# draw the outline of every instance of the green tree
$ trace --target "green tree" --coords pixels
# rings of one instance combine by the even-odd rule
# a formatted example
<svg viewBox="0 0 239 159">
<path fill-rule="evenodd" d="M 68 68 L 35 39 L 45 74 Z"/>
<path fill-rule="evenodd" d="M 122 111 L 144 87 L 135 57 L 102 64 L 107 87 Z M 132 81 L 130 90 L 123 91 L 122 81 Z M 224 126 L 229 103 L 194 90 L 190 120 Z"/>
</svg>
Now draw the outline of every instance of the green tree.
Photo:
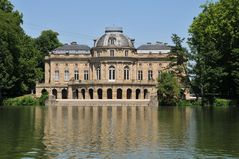
<svg viewBox="0 0 239 159">
<path fill-rule="evenodd" d="M 158 92 L 159 104 L 162 106 L 173 106 L 177 105 L 177 104 L 179 100 L 180 88 L 179 81 L 178 83 L 177 79 L 174 74 L 165 72 L 163 72 L 160 77 L 159 79 L 158 77 L 158 83 L 157 88 Z"/>
<path fill-rule="evenodd" d="M 176 34 L 173 34 L 172 37 L 171 37 L 174 44 L 174 45 L 172 48 L 172 52 L 170 55 L 172 58 L 171 62 L 169 66 L 177 76 L 179 79 L 184 88 L 188 88 L 190 84 L 188 68 L 187 66 L 188 64 L 188 52 L 186 48 L 182 46 L 182 44 L 184 40 L 185 39 L 180 37 Z M 172 60 L 176 58 L 176 62 L 175 60 Z"/>
<path fill-rule="evenodd" d="M 215 96 L 233 99 L 239 98 L 239 68 L 238 70 L 239 62 L 239 57 L 238 53 L 239 43 L 239 0 L 220 0 L 217 2 L 211 2 L 206 4 L 202 6 L 203 10 L 198 16 L 194 18 L 193 22 L 189 29 L 190 36 L 189 40 L 189 44 L 192 51 L 192 55 L 193 59 L 196 63 L 193 68 L 194 75 L 194 85 L 198 87 L 197 92 L 199 94 L 208 101 L 212 104 Z"/>
<path fill-rule="evenodd" d="M 37 37 L 35 41 L 36 43 L 36 47 L 41 51 L 42 55 L 42 56 L 46 56 L 50 53 L 49 52 L 62 45 L 59 40 L 58 37 L 59 34 L 58 33 L 51 30 L 44 30 L 46 31 L 42 31 L 40 36 L 38 38 Z"/>
<path fill-rule="evenodd" d="M 18 76 L 19 77 L 17 82 L 15 85 L 18 90 L 19 88 L 19 94 L 27 93 L 34 89 L 35 87 L 35 83 L 43 78 L 43 73 L 42 68 L 39 67 L 39 61 L 43 60 L 42 59 L 40 52 L 35 46 L 34 43 L 34 39 L 26 35 L 22 37 L 20 44 L 20 56 L 18 60 L 19 64 L 18 69 L 20 70 Z"/>
<path fill-rule="evenodd" d="M 42 68 L 38 66 L 40 65 L 40 61 L 43 61 L 43 56 L 42 58 L 41 53 L 37 48 L 35 44 L 35 40 L 30 37 L 26 35 L 21 27 L 22 22 L 22 15 L 17 11 L 13 11 L 13 5 L 7 0 L 0 0 L 0 102 L 4 98 L 21 95 L 30 92 L 34 88 L 36 80 L 42 79 Z"/>
<path fill-rule="evenodd" d="M 43 71 L 44 73 L 44 60 L 45 56 L 49 55 L 49 52 L 62 45 L 59 40 L 58 37 L 59 34 L 58 33 L 51 30 L 44 30 L 46 31 L 42 31 L 40 36 L 39 37 L 35 39 L 35 43 L 36 47 L 40 52 L 41 57 L 40 55 L 39 65 L 38 65 Z M 42 75 L 43 77 L 43 74 Z"/>
<path fill-rule="evenodd" d="M 20 52 L 19 45 L 20 41 L 19 36 L 22 36 L 24 32 L 23 31 L 20 25 L 21 25 L 22 21 L 22 15 L 17 11 L 13 11 L 13 6 L 9 1 L 5 0 L 0 0 L 0 100 L 1 100 L 3 96 L 7 95 L 14 86 L 18 79 L 16 72 L 16 67 L 14 66 L 18 65 L 18 59 L 20 55 L 19 52 Z"/>
</svg>

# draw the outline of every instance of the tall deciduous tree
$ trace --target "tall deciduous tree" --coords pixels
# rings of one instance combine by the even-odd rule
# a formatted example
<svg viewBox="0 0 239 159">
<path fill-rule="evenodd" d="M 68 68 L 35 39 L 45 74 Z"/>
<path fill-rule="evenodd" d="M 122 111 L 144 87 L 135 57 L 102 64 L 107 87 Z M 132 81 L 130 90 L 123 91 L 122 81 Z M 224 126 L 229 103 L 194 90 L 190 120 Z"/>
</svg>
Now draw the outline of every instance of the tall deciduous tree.
<svg viewBox="0 0 239 159">
<path fill-rule="evenodd" d="M 177 79 L 174 75 L 174 74 L 166 72 L 162 72 L 160 78 L 158 78 L 158 83 L 157 88 L 158 92 L 159 104 L 162 106 L 173 106 L 177 105 L 177 104 L 179 100 L 180 90 L 180 86 Z"/>
<path fill-rule="evenodd" d="M 51 31 L 43 31 L 41 37 L 34 39 L 26 35 L 21 27 L 22 22 L 22 15 L 17 11 L 13 11 L 13 5 L 7 0 L 0 0 L 0 102 L 3 97 L 9 97 L 21 95 L 30 92 L 35 86 L 35 81 L 42 79 L 43 71 L 42 73 L 43 68 L 42 64 L 43 64 L 45 54 L 52 50 L 60 45 L 59 41 L 57 38 L 58 33 Z"/>
<path fill-rule="evenodd" d="M 2 97 L 2 96 L 8 94 L 7 92 L 14 87 L 14 86 L 18 79 L 16 72 L 16 67 L 14 66 L 18 65 L 18 59 L 20 55 L 19 52 L 20 52 L 19 45 L 20 41 L 19 36 L 23 36 L 23 31 L 20 25 L 22 21 L 22 15 L 18 13 L 20 12 L 14 11 L 13 10 L 13 6 L 9 1 L 5 0 L 0 0 L 0 101 Z"/>
<path fill-rule="evenodd" d="M 43 56 L 45 56 L 49 54 L 49 52 L 62 45 L 59 40 L 58 37 L 59 34 L 58 33 L 51 30 L 44 30 L 46 31 L 42 31 L 40 36 L 34 41 L 36 41 L 36 45 L 38 49 L 39 50 L 40 50 Z"/>
<path fill-rule="evenodd" d="M 42 68 L 42 69 L 44 73 L 44 60 L 45 56 L 49 55 L 49 52 L 62 45 L 59 40 L 58 37 L 59 34 L 58 33 L 51 30 L 44 30 L 46 31 L 42 31 L 40 36 L 39 37 L 35 39 L 36 48 L 40 51 L 41 56 L 38 67 Z"/>
<path fill-rule="evenodd" d="M 212 102 L 215 95 L 216 96 L 235 99 L 239 97 L 239 68 L 238 70 L 239 62 L 239 57 L 238 53 L 239 45 L 239 0 L 219 0 L 218 2 L 214 2 L 208 3 L 202 6 L 204 10 L 198 16 L 194 18 L 193 22 L 189 29 L 190 36 L 189 41 L 190 46 L 192 50 L 192 57 L 196 63 L 193 70 L 195 75 L 194 82 L 196 87 L 198 85 L 198 92 L 203 98 L 204 96 Z"/>
</svg>

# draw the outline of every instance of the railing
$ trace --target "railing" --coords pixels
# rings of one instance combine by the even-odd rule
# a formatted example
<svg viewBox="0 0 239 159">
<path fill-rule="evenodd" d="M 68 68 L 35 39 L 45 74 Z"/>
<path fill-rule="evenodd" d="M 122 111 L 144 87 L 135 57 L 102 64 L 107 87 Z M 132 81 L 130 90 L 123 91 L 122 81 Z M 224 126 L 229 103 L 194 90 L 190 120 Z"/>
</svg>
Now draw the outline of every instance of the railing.
<svg viewBox="0 0 239 159">
<path fill-rule="evenodd" d="M 113 81 L 105 80 L 73 80 L 75 81 L 70 81 L 69 84 L 131 84 L 135 85 L 139 84 L 143 85 L 144 84 L 155 84 L 158 82 L 155 80 L 141 80 L 143 81 L 137 80 L 117 80 Z"/>
<path fill-rule="evenodd" d="M 56 86 L 60 85 L 58 86 L 67 86 L 68 84 L 72 85 L 77 84 L 100 84 L 104 85 L 109 84 L 120 84 L 125 85 L 123 84 L 139 85 L 137 84 L 144 85 L 153 85 L 157 84 L 157 80 L 117 80 L 113 81 L 105 80 L 73 80 L 68 82 L 64 82 L 60 83 L 61 82 L 54 83 L 56 82 L 48 83 L 36 83 L 37 87 L 51 87 L 52 85 Z"/>
</svg>

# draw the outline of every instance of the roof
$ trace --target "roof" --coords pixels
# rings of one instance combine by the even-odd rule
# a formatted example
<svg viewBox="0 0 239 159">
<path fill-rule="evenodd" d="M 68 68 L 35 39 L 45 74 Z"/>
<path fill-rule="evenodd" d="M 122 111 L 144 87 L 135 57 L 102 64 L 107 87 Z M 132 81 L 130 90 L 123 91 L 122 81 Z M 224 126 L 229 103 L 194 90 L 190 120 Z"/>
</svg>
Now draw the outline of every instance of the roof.
<svg viewBox="0 0 239 159">
<path fill-rule="evenodd" d="M 66 44 L 57 48 L 54 50 L 53 49 L 53 53 L 75 53 L 88 52 L 90 51 L 90 47 L 86 45 L 80 45 L 75 42 L 70 43 L 72 44 Z"/>
<path fill-rule="evenodd" d="M 150 44 L 144 44 L 138 47 L 137 50 L 171 50 L 171 47 L 165 44 L 159 43 L 154 44 L 148 43 Z"/>
<path fill-rule="evenodd" d="M 134 40 L 129 38 L 123 34 L 123 30 L 122 27 L 106 27 L 105 32 L 105 34 L 101 36 L 101 37 L 97 39 L 95 43 L 95 47 L 121 47 L 134 48 L 133 41 Z"/>
</svg>

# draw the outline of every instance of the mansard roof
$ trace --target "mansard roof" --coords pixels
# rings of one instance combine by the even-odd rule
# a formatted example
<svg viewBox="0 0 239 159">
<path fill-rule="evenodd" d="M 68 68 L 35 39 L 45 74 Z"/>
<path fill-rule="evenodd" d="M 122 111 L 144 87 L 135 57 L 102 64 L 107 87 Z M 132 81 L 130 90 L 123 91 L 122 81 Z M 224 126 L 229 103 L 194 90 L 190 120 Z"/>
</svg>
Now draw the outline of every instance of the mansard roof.
<svg viewBox="0 0 239 159">
<path fill-rule="evenodd" d="M 145 44 L 144 44 L 138 47 L 137 50 L 171 50 L 171 47 L 166 44 L 160 43 L 158 42 L 154 44 L 149 43 Z"/>
<path fill-rule="evenodd" d="M 70 44 L 64 44 L 64 45 L 59 47 L 52 51 L 54 53 L 79 53 L 90 52 L 90 47 L 86 45 L 82 45 L 75 43 L 77 42 L 73 42 Z"/>
</svg>

